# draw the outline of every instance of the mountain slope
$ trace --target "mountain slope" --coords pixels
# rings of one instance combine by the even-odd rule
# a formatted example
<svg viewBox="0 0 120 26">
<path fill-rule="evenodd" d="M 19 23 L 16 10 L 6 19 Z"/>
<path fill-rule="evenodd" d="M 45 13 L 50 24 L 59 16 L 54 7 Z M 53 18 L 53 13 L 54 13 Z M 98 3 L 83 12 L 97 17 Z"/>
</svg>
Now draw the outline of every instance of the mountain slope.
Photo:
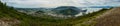
<svg viewBox="0 0 120 26">
<path fill-rule="evenodd" d="M 6 5 L 0 2 L 0 23 L 3 23 L 1 24 L 0 25 L 1 26 L 71 26 L 71 24 L 69 24 L 69 20 L 68 22 L 64 20 L 66 19 L 53 19 L 56 18 L 51 16 L 45 15 L 39 17 L 35 17 L 22 13 L 18 12 L 15 10 L 14 9 L 14 8 L 6 6 Z M 16 22 L 15 23 L 15 24 L 12 23 Z"/>
<path fill-rule="evenodd" d="M 7 26 L 16 25 L 20 23 L 21 22 L 17 19 L 16 18 L 20 16 L 16 16 L 19 14 L 14 10 L 13 11 L 12 7 L 8 7 L 11 9 L 7 9 L 9 8 L 5 5 L 2 5 L 4 4 L 0 2 L 0 24 L 1 22 L 0 26 Z M 17 17 L 15 18 L 10 18 L 12 17 Z"/>
<path fill-rule="evenodd" d="M 116 8 L 114 8 L 111 10 L 107 12 L 100 16 L 96 19 L 94 20 L 98 23 L 95 24 L 95 26 L 120 26 L 120 7 Z"/>
<path fill-rule="evenodd" d="M 95 15 L 100 14 L 106 11 L 105 9 L 104 11 L 104 9 L 97 12 L 86 14 L 88 15 L 85 15 L 77 17 L 72 17 L 68 19 L 54 19 L 54 17 L 46 15 L 44 15 L 39 17 L 35 17 L 22 13 L 18 12 L 15 10 L 14 9 L 14 8 L 6 6 L 6 5 L 0 2 L 0 23 L 3 23 L 1 24 L 0 25 L 1 26 L 72 26 L 76 24 L 84 22 L 92 18 L 94 18 L 94 16 L 97 16 Z"/>
<path fill-rule="evenodd" d="M 14 9 L 14 8 L 6 6 L 6 5 L 0 2 L 0 21 L 1 19 L 0 23 L 4 23 L 2 24 L 0 24 L 1 26 L 11 26 L 12 23 L 10 23 L 15 21 L 17 23 L 21 23 L 16 25 L 14 24 L 12 25 L 19 26 L 34 26 L 32 25 L 37 26 L 46 25 L 50 22 L 53 23 L 51 22 L 56 22 L 56 20 L 49 18 L 45 18 L 37 17 L 33 17 L 23 13 L 18 12 L 15 10 Z M 41 16 L 44 17 L 52 17 L 50 16 Z M 42 25 L 37 25 L 40 24 Z M 7 24 L 8 24 L 9 25 L 7 25 Z"/>
</svg>

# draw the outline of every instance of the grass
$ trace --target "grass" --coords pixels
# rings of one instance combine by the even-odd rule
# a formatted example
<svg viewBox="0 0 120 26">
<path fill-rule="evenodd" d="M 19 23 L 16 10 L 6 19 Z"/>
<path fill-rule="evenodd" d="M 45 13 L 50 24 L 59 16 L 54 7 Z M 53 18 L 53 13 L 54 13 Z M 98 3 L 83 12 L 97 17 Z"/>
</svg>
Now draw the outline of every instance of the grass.
<svg viewBox="0 0 120 26">
<path fill-rule="evenodd" d="M 104 10 L 101 10 L 97 12 L 92 13 L 87 15 L 84 15 L 83 18 L 79 19 L 81 20 L 80 23 L 75 24 L 75 26 L 91 26 L 95 24 L 97 22 L 92 21 L 91 23 L 87 23 L 83 24 L 85 22 L 87 22 L 93 19 L 107 11 L 109 10 L 105 9 L 102 9 Z"/>
</svg>

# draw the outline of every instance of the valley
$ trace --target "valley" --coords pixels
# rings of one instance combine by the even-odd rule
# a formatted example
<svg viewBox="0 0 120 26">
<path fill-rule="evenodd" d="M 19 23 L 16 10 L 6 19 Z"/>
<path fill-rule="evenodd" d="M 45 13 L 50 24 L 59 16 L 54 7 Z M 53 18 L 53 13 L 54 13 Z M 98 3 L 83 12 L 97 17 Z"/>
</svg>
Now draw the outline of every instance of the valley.
<svg viewBox="0 0 120 26">
<path fill-rule="evenodd" d="M 45 10 L 43 9 L 43 10 L 42 9 L 38 10 L 38 9 L 19 9 L 19 10 L 16 10 L 14 7 L 9 7 L 7 5 L 0 2 L 0 22 L 1 23 L 0 26 L 90 26 L 90 25 L 86 25 L 86 24 L 80 24 L 86 22 L 92 19 L 92 18 L 96 18 L 96 16 L 99 16 L 101 14 L 105 13 L 107 11 L 111 9 L 101 9 L 102 10 L 96 11 L 96 12 L 89 13 L 81 16 L 78 16 L 78 17 L 71 17 L 66 19 L 66 17 L 62 17 L 61 19 L 60 17 L 50 16 L 50 15 L 43 14 L 43 13 L 46 13 L 46 9 Z M 75 7 L 74 7 L 71 9 L 71 7 L 67 8 L 65 7 L 65 10 L 68 10 L 68 11 L 65 11 L 66 14 L 71 15 L 72 12 L 74 11 L 74 12 L 76 12 L 76 10 L 73 10 Z M 36 14 L 34 14 L 34 16 L 33 15 L 28 15 L 28 14 L 36 13 Z M 38 15 L 39 17 L 35 17 L 37 14 L 40 14 Z M 47 11 L 47 13 L 51 13 Z M 86 12 L 86 10 L 84 12 Z M 64 14 L 64 13 L 61 13 Z M 38 11 L 36 12 L 36 11 Z M 27 14 L 27 13 L 29 13 Z M 58 9 L 58 8 L 57 8 Z M 61 8 L 60 8 L 61 9 Z M 77 9 L 77 8 L 76 8 Z M 22 10 L 22 11 L 21 11 Z M 41 10 L 42 10 L 42 11 Z M 44 10 L 44 11 L 43 11 Z M 82 11 L 82 10 L 81 10 Z M 45 11 L 45 12 L 44 11 Z M 41 13 L 42 13 L 42 14 Z"/>
</svg>

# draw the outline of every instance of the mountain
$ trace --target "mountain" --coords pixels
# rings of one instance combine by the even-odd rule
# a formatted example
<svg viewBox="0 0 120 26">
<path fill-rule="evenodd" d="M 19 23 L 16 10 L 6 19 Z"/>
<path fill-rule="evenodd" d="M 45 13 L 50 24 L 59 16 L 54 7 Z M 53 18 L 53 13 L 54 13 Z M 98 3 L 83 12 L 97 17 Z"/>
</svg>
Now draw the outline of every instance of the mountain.
<svg viewBox="0 0 120 26">
<path fill-rule="evenodd" d="M 57 16 L 60 17 L 58 16 L 63 17 L 61 16 L 65 17 L 70 16 L 74 16 L 80 13 L 85 12 L 88 10 L 83 10 L 77 7 L 71 6 L 58 6 L 60 7 L 52 8 L 14 8 L 20 12 L 21 12 L 31 15 L 32 15 L 36 16 L 34 15 L 38 16 L 42 14 L 53 16 Z M 42 13 L 41 14 L 41 12 L 42 12 Z M 44 12 L 44 13 L 43 14 L 43 12 Z"/>
<path fill-rule="evenodd" d="M 90 6 L 90 8 L 107 8 L 105 9 L 110 8 L 114 6 L 112 6 Z"/>
<path fill-rule="evenodd" d="M 106 10 L 107 12 L 107 9 L 103 9 L 97 12 L 90 13 L 82 16 L 75 17 L 65 18 L 67 17 L 60 18 L 56 16 L 56 17 L 51 16 L 42 14 L 40 13 L 45 13 L 43 11 L 39 11 L 38 9 L 37 13 L 39 14 L 39 13 L 42 15 L 38 15 L 39 17 L 29 15 L 25 13 L 19 12 L 18 11 L 13 8 L 15 7 L 11 7 L 5 6 L 7 5 L 0 2 L 0 24 L 1 22 L 0 26 L 71 26 L 78 25 L 79 24 L 80 25 L 83 26 L 83 24 L 80 24 L 79 23 L 82 23 L 87 21 L 90 20 L 90 19 L 95 17 L 99 15 L 97 14 L 101 14 L 105 12 Z M 72 9 L 74 8 L 77 9 L 76 7 L 71 7 L 73 8 L 70 7 L 71 8 L 64 7 L 67 9 L 64 10 L 68 15 L 70 12 L 70 16 L 72 12 L 75 11 L 75 12 L 77 11 Z M 69 13 L 66 12 L 70 11 Z M 26 8 L 25 12 L 27 10 Z M 58 7 L 57 9 L 59 9 Z M 47 13 L 49 13 L 48 11 Z M 64 14 L 63 12 L 62 14 Z M 32 9 L 32 11 L 33 11 L 33 10 Z M 61 10 L 60 9 L 60 11 L 61 11 Z M 69 11 L 67 11 L 67 10 L 68 10 Z"/>
<path fill-rule="evenodd" d="M 86 12 L 88 10 L 85 10 L 85 11 L 73 6 L 62 6 L 58 7 L 52 10 L 53 11 L 57 14 L 68 15 L 74 16 L 80 13 L 81 12 Z"/>
<path fill-rule="evenodd" d="M 53 17 L 52 19 L 52 16 L 48 16 L 46 15 L 39 17 L 35 17 L 28 15 L 24 13 L 19 12 L 12 7 L 9 7 L 5 5 L 7 4 L 3 4 L 1 1 L 0 4 L 0 24 L 1 22 L 0 26 L 34 26 L 32 25 L 37 26 L 41 26 L 43 24 L 44 25 L 45 25 L 50 22 L 52 23 L 53 22 L 57 21 L 57 18 L 56 21 Z M 37 25 L 40 24 L 41 24 L 41 25 Z M 47 17 L 48 17 L 48 18 L 47 19 Z"/>
</svg>

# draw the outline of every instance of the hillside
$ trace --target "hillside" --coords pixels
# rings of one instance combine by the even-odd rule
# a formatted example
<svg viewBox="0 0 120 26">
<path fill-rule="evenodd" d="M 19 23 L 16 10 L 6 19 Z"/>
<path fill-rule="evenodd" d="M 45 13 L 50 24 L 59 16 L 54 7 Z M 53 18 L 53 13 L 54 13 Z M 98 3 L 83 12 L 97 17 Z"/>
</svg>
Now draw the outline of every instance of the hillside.
<svg viewBox="0 0 120 26">
<path fill-rule="evenodd" d="M 0 2 L 0 24 L 1 22 L 0 26 L 10 26 L 15 25 L 15 26 L 20 24 L 22 19 L 23 20 L 25 20 L 21 17 L 26 17 L 28 16 L 23 13 L 17 12 L 17 11 L 12 8 L 14 7 L 9 7 L 4 4 Z"/>
<path fill-rule="evenodd" d="M 0 24 L 1 22 L 0 26 L 34 26 L 32 25 L 36 26 L 34 25 L 39 26 L 42 25 L 40 26 L 49 24 L 50 21 L 51 23 L 56 21 L 56 20 L 49 18 L 45 18 L 37 17 L 33 17 L 29 15 L 22 13 L 16 11 L 16 9 L 15 11 L 13 7 L 9 7 L 4 4 L 0 2 Z M 50 16 L 42 16 L 45 17 L 52 17 Z M 38 24 L 39 24 L 40 25 L 38 25 Z"/>
<path fill-rule="evenodd" d="M 102 14 L 102 13 L 106 12 L 107 9 L 103 9 L 97 12 L 89 13 L 89 14 L 77 17 L 72 17 L 68 19 L 53 19 L 56 18 L 51 16 L 45 15 L 39 17 L 35 17 L 28 15 L 24 13 L 18 12 L 16 10 L 15 11 L 13 7 L 9 7 L 4 4 L 0 2 L 0 24 L 1 22 L 0 26 L 73 26 L 77 24 L 79 24 L 79 26 L 83 26 L 82 25 L 78 23 L 82 23 L 91 19 L 92 18 L 94 18 L 94 16 L 98 16 L 98 14 Z"/>
<path fill-rule="evenodd" d="M 120 7 L 116 7 L 118 8 L 113 8 L 113 9 L 107 12 L 102 15 L 97 17 L 98 18 L 94 20 L 98 23 L 95 24 L 95 26 L 120 26 Z"/>
</svg>

